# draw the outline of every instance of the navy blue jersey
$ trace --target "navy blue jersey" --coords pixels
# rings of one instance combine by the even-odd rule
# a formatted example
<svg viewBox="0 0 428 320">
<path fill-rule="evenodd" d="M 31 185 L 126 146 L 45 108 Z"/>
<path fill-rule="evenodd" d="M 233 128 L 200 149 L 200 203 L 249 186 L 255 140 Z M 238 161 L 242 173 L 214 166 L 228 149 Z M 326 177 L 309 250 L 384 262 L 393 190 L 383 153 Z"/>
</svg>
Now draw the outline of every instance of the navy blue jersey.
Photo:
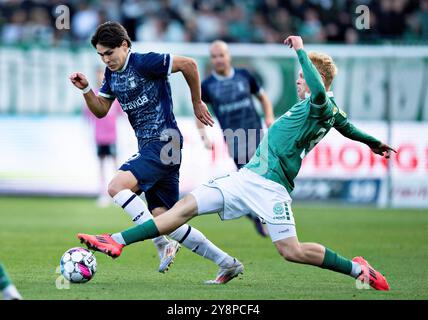
<svg viewBox="0 0 428 320">
<path fill-rule="evenodd" d="M 261 119 L 256 110 L 252 98 L 252 94 L 258 94 L 261 89 L 256 80 L 247 70 L 235 68 L 230 76 L 226 77 L 221 76 L 213 72 L 209 77 L 202 82 L 202 99 L 205 103 L 209 103 L 223 130 L 230 128 L 230 129 L 235 130 L 240 128 L 245 129 L 262 129 Z"/>
<path fill-rule="evenodd" d="M 256 110 L 252 98 L 252 94 L 259 94 L 261 89 L 256 80 L 246 69 L 232 69 L 231 75 L 227 77 L 221 76 L 214 72 L 206 79 L 202 83 L 202 100 L 206 103 L 210 104 L 213 112 L 217 118 L 224 134 L 228 128 L 235 132 L 239 129 L 244 129 L 246 138 L 245 141 L 236 138 L 232 140 L 227 140 L 226 134 L 224 135 L 228 146 L 229 153 L 233 159 L 237 167 L 240 168 L 248 162 L 255 152 L 257 147 L 261 140 L 262 136 L 262 126 L 261 119 Z"/>
<path fill-rule="evenodd" d="M 168 138 L 163 134 L 165 129 L 176 129 L 182 140 L 173 112 L 173 108 L 170 84 L 168 80 L 172 67 L 172 55 L 149 52 L 145 54 L 133 53 L 129 53 L 124 66 L 121 70 L 113 72 L 106 68 L 104 80 L 101 88 L 99 91 L 99 95 L 108 99 L 113 99 L 117 98 L 124 112 L 126 112 L 141 146 L 146 141 L 158 139 L 164 140 Z"/>
</svg>

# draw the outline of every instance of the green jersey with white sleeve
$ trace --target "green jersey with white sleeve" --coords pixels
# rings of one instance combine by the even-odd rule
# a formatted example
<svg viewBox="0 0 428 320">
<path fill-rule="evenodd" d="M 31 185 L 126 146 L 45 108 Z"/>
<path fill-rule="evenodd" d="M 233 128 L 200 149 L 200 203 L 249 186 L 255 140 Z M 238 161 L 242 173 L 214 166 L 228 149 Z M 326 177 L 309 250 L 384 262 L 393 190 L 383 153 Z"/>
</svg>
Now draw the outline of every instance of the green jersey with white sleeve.
<svg viewBox="0 0 428 320">
<path fill-rule="evenodd" d="M 377 146 L 382 142 L 359 130 L 348 121 L 346 113 L 339 109 L 331 93 L 327 94 L 321 77 L 304 50 L 300 48 L 297 52 L 305 79 L 311 92 L 311 96 L 297 103 L 278 119 L 274 122 L 261 142 L 255 154 L 245 167 L 250 170 L 285 187 L 290 194 L 294 187 L 294 181 L 301 167 L 303 158 L 316 146 L 332 127 L 336 128 L 341 134 L 351 139 L 365 143 L 369 146 Z"/>
</svg>

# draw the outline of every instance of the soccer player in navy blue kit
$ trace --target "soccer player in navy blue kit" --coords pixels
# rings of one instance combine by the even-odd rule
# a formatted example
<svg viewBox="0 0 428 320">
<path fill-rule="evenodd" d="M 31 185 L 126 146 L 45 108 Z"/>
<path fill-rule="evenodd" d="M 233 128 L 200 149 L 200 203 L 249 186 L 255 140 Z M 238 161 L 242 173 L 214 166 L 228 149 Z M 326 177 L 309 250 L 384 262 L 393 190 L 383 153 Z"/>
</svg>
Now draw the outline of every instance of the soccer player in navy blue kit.
<svg viewBox="0 0 428 320">
<path fill-rule="evenodd" d="M 77 72 L 70 75 L 71 82 L 82 91 L 86 103 L 93 114 L 100 118 L 107 114 L 114 100 L 117 98 L 122 108 L 127 114 L 128 118 L 138 140 L 138 153 L 126 161 L 120 168 L 108 187 L 108 192 L 116 204 L 122 207 L 136 224 L 141 224 L 168 210 L 179 200 L 179 172 L 183 139 L 174 117 L 170 85 L 168 78 L 171 73 L 181 71 L 190 89 L 195 116 L 205 125 L 213 125 L 213 120 L 201 96 L 200 80 L 196 62 L 191 58 L 151 52 L 143 54 L 131 52 L 131 41 L 124 27 L 118 23 L 109 21 L 99 26 L 91 39 L 91 43 L 106 66 L 103 83 L 97 97 L 91 89 L 84 74 Z M 216 263 L 220 268 L 216 278 L 207 283 L 225 283 L 243 272 L 243 265 L 236 259 L 230 256 L 214 245 L 199 231 L 186 224 L 168 235 L 176 241 L 170 241 L 164 237 L 158 237 L 154 241 L 157 246 L 161 260 L 159 272 L 167 271 L 174 259 L 180 243 L 194 252 Z M 137 195 L 144 192 L 148 205 Z"/>
<path fill-rule="evenodd" d="M 212 73 L 202 83 L 202 100 L 206 103 L 210 104 L 213 111 L 218 120 L 224 135 L 230 155 L 233 159 L 238 170 L 242 168 L 254 154 L 261 140 L 263 133 L 262 120 L 255 108 L 252 98 L 253 94 L 260 101 L 265 117 L 265 122 L 267 129 L 274 121 L 273 109 L 270 100 L 253 75 L 246 69 L 232 67 L 230 54 L 226 43 L 220 40 L 216 40 L 211 44 L 210 51 L 211 63 L 213 67 Z M 206 148 L 211 150 L 212 146 L 212 142 L 207 137 L 204 126 L 201 122 L 197 120 L 197 125 Z M 257 217 L 249 215 L 248 217 L 254 222 L 257 232 L 263 236 L 267 236 L 267 232 Z"/>
</svg>

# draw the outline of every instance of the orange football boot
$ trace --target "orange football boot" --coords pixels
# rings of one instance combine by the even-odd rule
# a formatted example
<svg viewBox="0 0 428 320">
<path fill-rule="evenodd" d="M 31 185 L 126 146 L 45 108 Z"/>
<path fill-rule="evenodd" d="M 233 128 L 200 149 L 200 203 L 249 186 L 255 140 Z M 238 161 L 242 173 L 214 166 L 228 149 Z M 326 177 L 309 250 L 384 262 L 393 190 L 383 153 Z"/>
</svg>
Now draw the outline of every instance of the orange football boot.
<svg viewBox="0 0 428 320">
<path fill-rule="evenodd" d="M 361 274 L 356 278 L 364 283 L 369 284 L 373 288 L 377 290 L 388 291 L 390 287 L 385 277 L 381 273 L 377 271 L 363 258 L 363 257 L 359 256 L 352 259 L 353 262 L 360 264 L 362 270 Z"/>
<path fill-rule="evenodd" d="M 110 234 L 97 235 L 79 234 L 77 236 L 81 243 L 85 243 L 88 248 L 94 250 L 102 252 L 108 255 L 113 258 L 119 257 L 122 251 L 124 245 L 120 244 L 113 240 Z"/>
</svg>

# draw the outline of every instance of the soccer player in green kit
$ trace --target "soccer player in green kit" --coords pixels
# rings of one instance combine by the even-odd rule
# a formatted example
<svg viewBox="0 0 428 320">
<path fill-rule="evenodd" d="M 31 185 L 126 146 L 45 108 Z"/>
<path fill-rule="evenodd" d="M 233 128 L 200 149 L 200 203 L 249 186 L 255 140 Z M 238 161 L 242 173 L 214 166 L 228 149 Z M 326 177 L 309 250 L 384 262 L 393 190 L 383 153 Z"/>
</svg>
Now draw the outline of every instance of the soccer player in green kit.
<svg viewBox="0 0 428 320">
<path fill-rule="evenodd" d="M 258 147 L 256 153 L 245 167 L 226 176 L 212 180 L 196 189 L 178 202 L 164 214 L 133 228 L 128 229 L 120 233 L 97 235 L 78 234 L 78 238 L 90 248 L 103 252 L 113 257 L 117 257 L 121 254 L 123 246 L 171 232 L 197 215 L 219 213 L 222 220 L 233 219 L 249 213 L 255 213 L 266 222 L 270 236 L 280 255 L 287 261 L 312 265 L 348 275 L 370 285 L 377 290 L 389 290 L 389 286 L 384 276 L 376 270 L 362 257 L 356 257 L 351 260 L 318 243 L 302 243 L 298 241 L 291 205 L 290 194 L 294 187 L 293 181 L 297 175 L 304 157 L 327 133 L 333 127 L 346 137 L 364 143 L 370 147 L 373 152 L 388 158 L 394 149 L 358 129 L 348 122 L 346 114 L 338 108 L 329 90 L 333 79 L 337 71 L 332 58 L 324 54 L 316 53 L 307 54 L 303 48 L 303 42 L 300 36 L 290 36 L 284 42 L 296 51 L 302 70 L 297 81 L 298 95 L 302 99 L 277 120 L 272 125 Z"/>
</svg>

